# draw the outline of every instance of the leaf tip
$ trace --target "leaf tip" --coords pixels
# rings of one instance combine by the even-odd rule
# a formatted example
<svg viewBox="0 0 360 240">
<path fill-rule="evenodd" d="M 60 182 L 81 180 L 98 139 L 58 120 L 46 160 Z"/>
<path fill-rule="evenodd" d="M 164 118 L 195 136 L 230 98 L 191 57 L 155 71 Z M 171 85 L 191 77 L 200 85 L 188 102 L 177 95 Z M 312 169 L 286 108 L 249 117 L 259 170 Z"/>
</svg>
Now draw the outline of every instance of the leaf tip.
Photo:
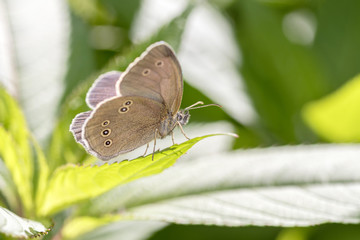
<svg viewBox="0 0 360 240">
<path fill-rule="evenodd" d="M 235 133 L 223 133 L 220 135 L 226 135 L 231 136 L 237 138 L 239 138 L 239 135 Z"/>
</svg>

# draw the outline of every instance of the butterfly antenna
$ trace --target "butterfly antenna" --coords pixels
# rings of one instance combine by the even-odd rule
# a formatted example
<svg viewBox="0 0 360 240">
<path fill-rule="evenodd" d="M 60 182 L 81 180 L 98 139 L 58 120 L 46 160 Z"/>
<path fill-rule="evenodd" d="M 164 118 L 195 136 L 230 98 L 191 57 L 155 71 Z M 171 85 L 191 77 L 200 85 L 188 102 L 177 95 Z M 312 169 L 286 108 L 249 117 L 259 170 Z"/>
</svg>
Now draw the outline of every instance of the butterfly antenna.
<svg viewBox="0 0 360 240">
<path fill-rule="evenodd" d="M 204 104 L 202 101 L 200 101 L 196 102 L 195 104 L 193 104 L 190 106 L 184 109 L 186 111 L 195 109 L 202 108 L 210 106 L 216 106 L 221 108 L 222 106 L 218 104 L 211 104 L 203 105 Z M 202 106 L 194 107 L 198 105 L 202 105 L 204 106 Z"/>
</svg>

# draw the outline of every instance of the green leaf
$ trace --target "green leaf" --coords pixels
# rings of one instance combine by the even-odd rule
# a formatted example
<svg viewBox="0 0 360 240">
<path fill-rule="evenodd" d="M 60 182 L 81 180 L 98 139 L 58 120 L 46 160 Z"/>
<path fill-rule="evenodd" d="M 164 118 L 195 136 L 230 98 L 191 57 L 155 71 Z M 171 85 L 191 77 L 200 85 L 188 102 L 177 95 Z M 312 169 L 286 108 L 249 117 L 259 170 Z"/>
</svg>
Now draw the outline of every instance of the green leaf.
<svg viewBox="0 0 360 240">
<path fill-rule="evenodd" d="M 17 103 L 0 87 L 0 124 L 0 138 L 4 140 L 4 144 L 0 147 L 0 155 L 9 169 L 12 175 L 18 191 L 25 208 L 26 214 L 30 211 L 34 211 L 33 204 L 33 193 L 36 194 L 37 199 L 43 192 L 46 185 L 49 172 L 48 166 L 45 157 L 37 143 L 31 136 L 27 128 L 24 117 Z M 34 151 L 36 158 L 33 158 L 32 146 L 34 147 Z M 35 170 L 34 165 L 38 166 Z M 38 161 L 35 165 L 34 161 Z"/>
<path fill-rule="evenodd" d="M 102 222 L 105 224 L 107 220 L 115 220 L 120 218 L 117 216 L 106 216 L 101 218 L 89 217 L 82 217 L 76 218 L 72 221 L 67 222 L 61 234 L 67 239 L 86 240 L 124 239 L 131 240 L 138 240 L 147 239 L 156 232 L 168 225 L 167 223 L 156 221 L 118 221 L 104 225 L 97 225 Z M 87 232 L 84 230 L 92 230 L 89 226 L 94 227 L 98 226 L 95 230 Z"/>
<path fill-rule="evenodd" d="M 22 167 L 24 172 L 30 179 L 33 171 L 33 164 L 31 156 L 31 150 L 28 141 L 29 134 L 25 118 L 21 111 L 19 106 L 15 100 L 6 92 L 7 91 L 0 86 L 0 125 L 9 132 L 16 143 L 18 148 L 18 154 L 20 154 Z"/>
<path fill-rule="evenodd" d="M 359 75 L 352 79 L 339 89 L 333 93 L 317 101 L 311 102 L 304 107 L 303 112 L 303 117 L 311 128 L 319 135 L 327 140 L 334 142 L 360 142 L 360 86 L 360 75 Z"/>
<path fill-rule="evenodd" d="M 39 203 L 38 214 L 42 216 L 49 215 L 61 210 L 68 206 L 99 195 L 119 185 L 127 183 L 135 180 L 144 177 L 159 173 L 174 164 L 178 158 L 199 141 L 205 138 L 220 134 L 213 134 L 195 138 L 178 145 L 174 145 L 154 155 L 154 159 L 152 162 L 152 154 L 129 161 L 124 161 L 119 163 L 107 164 L 100 166 L 84 166 L 68 165 L 58 169 L 49 180 L 48 188 L 43 199 Z"/>
<path fill-rule="evenodd" d="M 22 208 L 22 207 L 18 200 L 17 188 L 16 188 L 14 183 L 10 172 L 5 164 L 1 158 L 0 159 L 0 196 L 1 196 L 0 200 L 0 204 L 7 207 L 7 208 L 11 209 L 16 212 L 20 212 Z"/>
<path fill-rule="evenodd" d="M 106 215 L 106 216 L 99 218 L 91 217 L 87 216 L 75 218 L 69 221 L 65 226 L 62 231 L 62 235 L 67 239 L 75 238 L 76 237 L 92 230 L 101 226 L 117 221 L 121 217 L 117 216 L 111 215 Z"/>
<path fill-rule="evenodd" d="M 14 182 L 16 186 L 22 202 L 24 206 L 27 214 L 28 213 L 33 210 L 33 200 L 32 198 L 33 194 L 32 177 L 26 168 L 24 163 L 24 159 L 22 154 L 21 149 L 10 134 L 0 125 L 0 138 L 2 142 L 0 145 L 0 157 L 1 157 L 11 173 Z"/>
<path fill-rule="evenodd" d="M 33 140 L 34 149 L 36 154 L 37 165 L 38 167 L 36 173 L 36 179 L 37 181 L 35 187 L 36 185 L 36 192 L 35 201 L 37 210 L 40 206 L 39 202 L 43 199 L 46 191 L 50 174 L 50 170 L 43 152 L 42 151 L 40 147 L 37 143 L 37 142 Z"/>
<path fill-rule="evenodd" d="M 0 87 L 0 123 L 5 129 L 11 133 L 16 141 L 17 142 L 22 145 L 27 146 L 28 151 L 26 153 L 30 151 L 26 141 L 28 136 L 28 132 L 26 122 L 23 113 L 22 113 L 18 104 L 6 91 L 3 87 Z"/>
<path fill-rule="evenodd" d="M 120 186 L 107 193 L 92 200 L 88 208 L 91 214 L 102 214 L 116 211 L 125 220 L 143 220 L 160 221 L 179 224 L 197 224 L 227 226 L 245 226 L 249 225 L 264 226 L 307 226 L 331 222 L 338 223 L 360 223 L 360 210 L 358 206 L 358 197 L 360 190 L 360 164 L 359 160 L 360 148 L 357 144 L 347 145 L 326 144 L 320 145 L 275 147 L 264 149 L 243 150 L 203 157 L 189 161 L 181 161 L 174 167 L 161 174 Z"/>
<path fill-rule="evenodd" d="M 31 148 L 29 142 L 30 135 L 26 123 L 24 116 L 15 100 L 2 88 L 0 88 L 0 138 L 4 142 L 0 146 L 0 156 L 10 171 L 24 206 L 25 213 L 28 214 L 34 210 L 33 205 L 33 194 L 34 190 L 32 185 L 34 177 L 34 162 Z"/>
<path fill-rule="evenodd" d="M 46 235 L 49 230 L 44 225 L 39 222 L 33 221 L 28 219 L 22 218 L 18 216 L 12 212 L 4 208 L 0 207 L 0 232 L 1 232 L 7 235 L 18 238 L 24 238 L 26 239 L 36 237 L 42 235 Z"/>
</svg>

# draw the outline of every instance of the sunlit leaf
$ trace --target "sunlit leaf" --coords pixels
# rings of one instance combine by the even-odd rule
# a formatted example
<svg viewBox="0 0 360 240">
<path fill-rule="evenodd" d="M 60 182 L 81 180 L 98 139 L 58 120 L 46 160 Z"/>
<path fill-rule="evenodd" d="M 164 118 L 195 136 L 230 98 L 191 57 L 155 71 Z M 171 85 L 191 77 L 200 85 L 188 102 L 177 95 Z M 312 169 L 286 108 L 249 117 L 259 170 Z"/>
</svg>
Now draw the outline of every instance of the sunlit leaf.
<svg viewBox="0 0 360 240">
<path fill-rule="evenodd" d="M 22 152 L 21 153 L 22 148 L 18 145 L 10 134 L 0 125 L 0 138 L 2 142 L 0 145 L 0 156 L 11 173 L 14 182 L 16 186 L 22 202 L 25 208 L 26 212 L 33 211 L 33 200 L 32 198 L 33 194 L 32 177 L 32 173 L 27 170 L 24 158 Z"/>
<path fill-rule="evenodd" d="M 290 239 L 295 240 L 305 240 L 310 238 L 310 232 L 308 228 L 286 228 L 282 230 L 276 239 L 277 240 L 286 240 Z"/>
<path fill-rule="evenodd" d="M 307 104 L 304 108 L 303 115 L 306 121 L 314 131 L 327 140 L 334 142 L 360 142 L 360 87 L 360 75 L 358 75 L 335 92 L 319 100 Z"/>
<path fill-rule="evenodd" d="M 358 159 L 360 152 L 360 145 L 335 145 L 290 146 L 265 149 L 248 150 L 205 157 L 186 162 L 180 162 L 174 167 L 161 174 L 124 185 L 116 188 L 110 192 L 93 200 L 89 206 L 90 210 L 94 215 L 123 209 L 119 213 L 122 218 L 128 220 L 154 220 L 182 224 L 198 224 L 228 226 L 244 226 L 248 225 L 265 226 L 307 226 L 329 222 L 346 223 L 360 223 L 360 210 L 358 202 L 360 191 L 360 163 Z"/>
<path fill-rule="evenodd" d="M 28 136 L 28 132 L 26 122 L 24 116 L 19 107 L 18 103 L 8 94 L 4 88 L 0 87 L 0 123 L 5 129 L 11 133 L 14 138 L 23 148 L 24 154 L 26 153 L 29 154 L 29 148 L 26 141 Z"/>
<path fill-rule="evenodd" d="M 12 137 L 18 146 L 19 147 L 18 152 L 20 155 L 24 170 L 29 177 L 31 176 L 33 169 L 33 165 L 31 157 L 31 151 L 28 142 L 29 133 L 28 131 L 26 122 L 23 113 L 22 113 L 18 104 L 1 86 L 0 89 L 0 123 L 12 136 Z"/>
<path fill-rule="evenodd" d="M 110 215 L 99 218 L 91 217 L 87 217 L 87 216 L 75 218 L 68 222 L 62 231 L 62 235 L 66 238 L 68 239 L 70 238 L 74 238 L 95 228 L 114 222 L 120 218 L 119 216 Z"/>
<path fill-rule="evenodd" d="M 71 239 L 82 240 L 109 240 L 120 239 L 137 240 L 141 240 L 148 239 L 149 236 L 167 226 L 168 224 L 164 222 L 154 221 L 119 221 L 104 225 L 100 227 L 96 228 L 92 231 L 82 234 L 71 226 L 72 222 L 71 220 L 65 227 L 63 233 L 64 237 Z M 87 224 L 87 222 L 92 222 L 94 223 L 102 221 L 102 218 L 97 218 L 85 217 L 84 219 L 80 218 L 74 219 L 75 223 L 76 224 Z M 67 232 L 69 231 L 75 231 L 68 235 Z M 84 229 L 83 225 L 78 228 L 80 229 Z M 114 220 L 120 217 L 112 217 Z M 111 217 L 105 217 L 105 219 L 110 219 Z"/>
<path fill-rule="evenodd" d="M 17 191 L 13 180 L 10 172 L 5 164 L 0 157 L 0 193 L 3 197 L 1 200 L 3 205 L 10 209 L 14 210 L 16 212 L 20 211 L 22 207 L 17 198 L 18 198 Z"/>
<path fill-rule="evenodd" d="M 152 154 L 129 161 L 124 161 L 119 163 L 107 164 L 100 166 L 83 166 L 69 165 L 59 168 L 49 180 L 48 188 L 43 199 L 39 203 L 38 213 L 41 215 L 48 215 L 56 212 L 68 206 L 99 195 L 119 185 L 127 183 L 135 180 L 144 177 L 159 173 L 174 164 L 178 158 L 200 140 L 215 135 L 206 135 L 208 136 L 198 137 L 185 142 L 179 145 L 174 145 L 169 148 L 155 154 L 152 161 Z"/>
<path fill-rule="evenodd" d="M 42 151 L 36 141 L 33 141 L 34 149 L 36 154 L 37 166 L 38 166 L 36 174 L 37 179 L 36 177 L 37 182 L 35 182 L 36 190 L 36 194 L 35 199 L 36 207 L 39 208 L 39 202 L 43 199 L 48 185 L 48 181 L 50 173 L 50 170 L 46 159 L 43 152 Z"/>
<path fill-rule="evenodd" d="M 32 238 L 38 236 L 47 234 L 48 230 L 44 225 L 39 222 L 33 221 L 28 219 L 22 218 L 18 216 L 12 212 L 4 208 L 0 207 L 0 232 L 1 232 L 7 235 L 18 238 L 26 238 L 24 239 Z"/>
</svg>

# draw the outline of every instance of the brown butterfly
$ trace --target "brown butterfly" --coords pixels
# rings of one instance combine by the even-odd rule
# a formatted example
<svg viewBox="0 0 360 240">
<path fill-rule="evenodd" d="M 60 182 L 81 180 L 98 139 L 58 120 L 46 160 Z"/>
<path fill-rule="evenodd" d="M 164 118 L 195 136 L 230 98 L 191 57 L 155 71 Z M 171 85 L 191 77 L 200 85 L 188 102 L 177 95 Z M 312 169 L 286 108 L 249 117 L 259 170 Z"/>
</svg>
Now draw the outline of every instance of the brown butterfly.
<svg viewBox="0 0 360 240">
<path fill-rule="evenodd" d="M 81 143 L 88 152 L 103 160 L 108 160 L 124 153 L 129 152 L 154 140 L 154 151 L 156 138 L 163 138 L 172 133 L 177 124 L 186 138 L 188 138 L 181 127 L 189 121 L 189 110 L 206 106 L 193 107 L 203 102 L 198 102 L 189 107 L 179 111 L 183 93 L 183 84 L 181 68 L 172 48 L 166 42 L 157 42 L 148 47 L 144 53 L 128 66 L 125 72 L 112 71 L 99 76 L 87 93 L 86 100 L 87 105 L 94 110 L 78 114 L 72 121 L 70 128 L 77 142 Z M 208 105 L 220 106 L 215 104 Z"/>
</svg>

